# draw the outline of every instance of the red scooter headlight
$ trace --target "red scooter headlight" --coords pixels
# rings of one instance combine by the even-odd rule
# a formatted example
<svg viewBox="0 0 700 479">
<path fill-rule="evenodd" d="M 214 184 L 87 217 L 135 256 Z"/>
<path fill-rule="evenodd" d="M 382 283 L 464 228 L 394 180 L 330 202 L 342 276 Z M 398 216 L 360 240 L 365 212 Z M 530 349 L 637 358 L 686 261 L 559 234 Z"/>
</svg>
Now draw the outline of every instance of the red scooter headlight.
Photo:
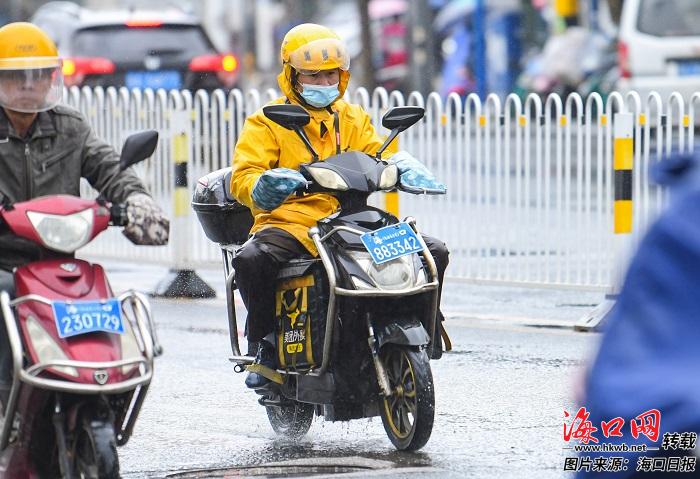
<svg viewBox="0 0 700 479">
<path fill-rule="evenodd" d="M 31 340 L 33 349 L 37 357 L 38 363 L 47 363 L 58 360 L 70 360 L 60 346 L 32 315 L 28 315 L 26 322 L 27 331 Z M 78 377 L 79 373 L 76 368 L 68 366 L 55 366 L 51 368 L 57 371 L 71 376 Z"/>
</svg>

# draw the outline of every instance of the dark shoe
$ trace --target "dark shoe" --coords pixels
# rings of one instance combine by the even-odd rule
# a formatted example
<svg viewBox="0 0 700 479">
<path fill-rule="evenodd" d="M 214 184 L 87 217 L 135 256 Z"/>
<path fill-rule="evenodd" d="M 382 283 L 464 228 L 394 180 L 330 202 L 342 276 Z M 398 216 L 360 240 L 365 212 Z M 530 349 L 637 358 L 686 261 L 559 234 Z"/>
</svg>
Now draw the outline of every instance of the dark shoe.
<svg viewBox="0 0 700 479">
<path fill-rule="evenodd" d="M 274 370 L 276 367 L 276 352 L 274 347 L 268 342 L 264 340 L 260 341 L 255 361 L 256 363 Z M 249 372 L 247 377 L 245 383 L 248 388 L 255 389 L 261 388 L 270 383 L 271 380 L 257 373 Z"/>
</svg>

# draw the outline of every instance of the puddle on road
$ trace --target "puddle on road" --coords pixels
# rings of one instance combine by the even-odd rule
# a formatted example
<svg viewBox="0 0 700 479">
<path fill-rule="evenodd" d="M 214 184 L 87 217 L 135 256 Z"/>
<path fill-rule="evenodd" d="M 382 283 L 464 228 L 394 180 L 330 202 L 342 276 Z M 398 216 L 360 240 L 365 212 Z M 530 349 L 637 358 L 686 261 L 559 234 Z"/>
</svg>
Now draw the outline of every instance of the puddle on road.
<svg viewBox="0 0 700 479">
<path fill-rule="evenodd" d="M 300 449 L 298 444 L 282 439 L 278 439 L 274 441 L 275 452 L 268 455 L 267 461 L 286 461 L 293 459 L 308 461 L 330 460 L 341 461 L 360 461 L 361 464 L 370 465 L 374 468 L 403 467 L 429 466 L 432 464 L 430 456 L 426 453 L 420 451 L 412 452 L 404 452 L 388 448 L 382 451 L 370 450 L 375 446 L 367 445 L 368 449 L 363 449 L 362 445 L 354 445 L 350 447 L 337 447 L 337 445 L 315 444 L 310 447 Z"/>
<path fill-rule="evenodd" d="M 180 479 L 262 477 L 266 478 L 289 477 L 328 477 L 336 474 L 351 473 L 357 473 L 393 469 L 399 471 L 403 468 L 394 461 L 355 456 L 349 457 L 309 457 L 257 465 L 228 468 L 197 470 L 171 474 L 167 475 L 166 478 Z M 418 465 L 414 460 L 412 466 L 426 465 L 419 457 Z M 384 457 L 395 455 L 389 452 L 388 454 L 377 454 Z M 311 451 L 315 453 L 320 451 Z"/>
<path fill-rule="evenodd" d="M 210 470 L 196 471 L 167 475 L 166 478 L 190 479 L 210 478 L 251 477 L 258 477 L 271 478 L 286 477 L 290 478 L 299 477 L 308 477 L 348 473 L 366 471 L 366 468 L 339 466 L 293 466 L 289 465 L 271 466 L 266 465 L 264 466 L 248 467 L 218 470 Z"/>
</svg>

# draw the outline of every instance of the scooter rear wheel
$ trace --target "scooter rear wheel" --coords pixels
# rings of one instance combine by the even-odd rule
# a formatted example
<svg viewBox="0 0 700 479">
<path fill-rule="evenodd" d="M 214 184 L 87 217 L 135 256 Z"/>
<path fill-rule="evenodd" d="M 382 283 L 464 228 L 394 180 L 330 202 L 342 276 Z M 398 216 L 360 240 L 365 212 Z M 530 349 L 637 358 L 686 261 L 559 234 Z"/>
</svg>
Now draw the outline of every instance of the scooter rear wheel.
<svg viewBox="0 0 700 479">
<path fill-rule="evenodd" d="M 314 405 L 298 402 L 294 402 L 293 404 L 280 406 L 265 406 L 269 421 L 275 433 L 293 440 L 301 439 L 307 433 L 311 426 L 314 414 Z"/>
<path fill-rule="evenodd" d="M 74 470 L 77 476 L 82 479 L 119 479 L 119 464 L 116 446 L 115 432 L 112 423 L 108 421 L 85 419 L 76 437 L 74 449 Z"/>
<path fill-rule="evenodd" d="M 392 392 L 391 396 L 382 398 L 380 405 L 380 412 L 385 431 L 391 441 L 397 449 L 413 451 L 422 448 L 430 438 L 433 426 L 435 405 L 433 380 L 428 358 L 425 351 L 411 348 L 388 345 L 380 353 L 385 368 L 388 374 Z"/>
</svg>

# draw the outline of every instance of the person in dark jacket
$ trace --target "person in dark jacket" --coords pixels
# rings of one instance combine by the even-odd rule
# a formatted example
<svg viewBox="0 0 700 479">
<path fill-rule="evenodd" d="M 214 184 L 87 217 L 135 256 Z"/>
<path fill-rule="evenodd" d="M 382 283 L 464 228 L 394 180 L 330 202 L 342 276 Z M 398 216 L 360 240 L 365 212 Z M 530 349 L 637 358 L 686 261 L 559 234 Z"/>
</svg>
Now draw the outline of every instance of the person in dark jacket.
<svg viewBox="0 0 700 479">
<path fill-rule="evenodd" d="M 62 63 L 55 44 L 41 29 L 29 23 L 17 22 L 0 28 L 0 202 L 4 205 L 28 200 L 41 196 L 59 194 L 80 195 L 80 179 L 84 178 L 109 201 L 126 204 L 129 221 L 123 232 L 133 243 L 157 245 L 168 243 L 169 223 L 142 183 L 131 170 L 119 170 L 119 156 L 111 146 L 98 138 L 86 120 L 78 111 L 59 104 L 63 90 Z M 0 224 L 0 289 L 12 292 L 14 288 L 12 270 L 26 263 L 50 257 L 51 251 L 14 235 L 7 226 Z M 0 400 L 9 388 L 11 379 L 11 359 L 4 321 L 0 317 Z"/>
</svg>

